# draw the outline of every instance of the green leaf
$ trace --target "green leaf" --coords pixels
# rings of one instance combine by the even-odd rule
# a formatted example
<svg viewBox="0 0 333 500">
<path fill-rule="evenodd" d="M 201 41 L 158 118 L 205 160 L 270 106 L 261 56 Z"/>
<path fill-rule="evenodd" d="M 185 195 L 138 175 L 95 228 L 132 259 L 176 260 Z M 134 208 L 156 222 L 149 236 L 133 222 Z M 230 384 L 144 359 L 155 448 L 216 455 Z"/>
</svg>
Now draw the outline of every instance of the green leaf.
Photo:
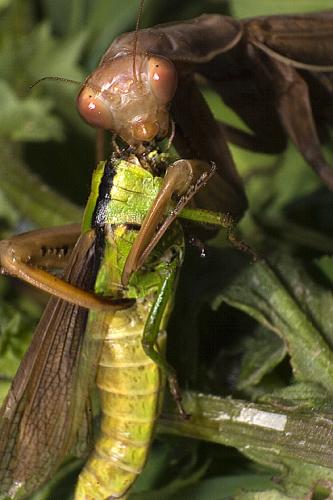
<svg viewBox="0 0 333 500">
<path fill-rule="evenodd" d="M 49 23 L 40 23 L 34 30 L 26 41 L 30 42 L 33 50 L 30 51 L 29 71 L 33 78 L 39 78 L 49 75 L 61 76 L 81 80 L 82 78 L 82 71 L 78 66 L 78 61 L 82 53 L 83 48 L 85 44 L 87 35 L 83 30 L 74 36 L 65 39 L 61 41 L 52 36 Z"/>
<path fill-rule="evenodd" d="M 26 88 L 36 80 L 44 76 L 51 75 L 62 76 L 81 80 L 82 73 L 77 64 L 83 48 L 86 39 L 86 35 L 83 31 L 72 37 L 61 41 L 56 39 L 51 33 L 50 27 L 49 23 L 45 22 L 35 26 L 33 30 L 27 33 L 20 33 L 16 35 L 14 29 L 8 31 L 3 38 L 3 42 L 0 47 L 0 69 L 2 77 L 10 83 L 15 85 L 15 80 L 19 79 L 21 83 L 25 80 Z"/>
<path fill-rule="evenodd" d="M 120 9 L 118 0 L 98 0 L 91 5 L 87 18 L 87 22 L 89 29 L 93 36 L 88 48 L 87 63 L 90 70 L 94 69 L 105 51 L 112 42 L 115 37 L 130 29 L 134 29 L 138 11 L 138 5 L 131 0 L 123 0 Z M 145 9 L 149 9 L 149 4 L 152 1 L 150 0 L 145 5 Z"/>
<path fill-rule="evenodd" d="M 271 394 L 266 394 L 260 398 L 260 402 L 268 403 L 277 407 L 281 406 L 298 409 L 299 410 L 304 409 L 321 408 L 325 408 L 328 403 L 328 394 L 322 387 L 317 384 L 307 383 L 298 383 L 275 391 Z"/>
<path fill-rule="evenodd" d="M 66 0 L 59 0 L 55 2 L 52 0 L 42 0 L 42 4 L 47 15 L 50 20 L 53 30 L 58 34 L 65 36 L 70 34 L 74 34 L 82 30 L 82 26 L 87 26 L 87 12 L 89 9 L 89 0 L 74 0 L 70 1 Z M 97 4 L 97 0 L 92 3 Z"/>
<path fill-rule="evenodd" d="M 332 332 L 332 315 L 333 299 L 332 294 L 311 281 L 305 272 L 298 263 L 289 257 L 281 256 L 280 260 L 277 265 L 272 266 L 264 262 L 259 262 L 248 269 L 213 301 L 213 307 L 217 308 L 223 301 L 249 314 L 265 327 L 271 330 L 281 337 L 284 341 L 291 359 L 294 374 L 297 380 L 321 383 L 329 392 L 333 393 L 333 354 L 329 346 L 333 345 Z"/>
<path fill-rule="evenodd" d="M 13 377 L 19 365 L 21 359 L 31 339 L 32 329 L 36 322 L 36 315 L 40 314 L 40 310 L 28 310 L 22 303 L 18 306 L 13 299 L 9 302 L 1 298 L 0 301 L 0 400 L 2 401 L 8 390 L 11 378 Z M 1 282 L 5 282 L 5 278 L 1 278 Z M 6 283 L 8 286 L 8 279 Z"/>
<path fill-rule="evenodd" d="M 268 491 L 260 492 L 255 492 L 251 493 L 249 492 L 245 493 L 241 493 L 235 496 L 234 499 L 237 500 L 292 500 L 292 497 L 284 495 L 283 493 L 279 492 L 276 490 L 266 490 Z"/>
<path fill-rule="evenodd" d="M 273 485 L 268 475 L 243 474 L 245 475 L 238 475 L 213 478 L 198 482 L 188 487 L 181 489 L 178 493 L 176 492 L 169 496 L 163 496 L 158 493 L 154 494 L 154 499 L 159 500 L 220 500 L 234 498 L 243 498 L 237 494 L 243 489 L 244 491 L 254 490 L 260 488 L 266 489 L 272 487 Z"/>
<path fill-rule="evenodd" d="M 20 99 L 16 95 L 5 81 L 0 80 L 0 102 L 1 110 L 0 137 L 16 141 L 33 141 L 60 140 L 63 138 L 63 131 L 61 121 L 56 117 L 51 115 L 52 102 L 48 99 L 42 98 L 37 99 L 33 97 L 29 97 Z"/>
<path fill-rule="evenodd" d="M 66 118 L 85 134 L 90 133 L 90 131 L 79 117 L 75 109 L 75 98 L 80 85 L 74 85 L 67 82 L 43 82 L 30 93 L 29 86 L 41 78 L 47 76 L 53 76 L 73 79 L 79 82 L 83 81 L 85 74 L 77 64 L 80 58 L 87 39 L 87 33 L 83 30 L 71 37 L 58 41 L 51 33 L 49 22 L 37 24 L 31 32 L 15 36 L 14 30 L 8 32 L 5 36 L 3 42 L 0 46 L 0 73 L 14 91 L 21 96 L 25 96 L 29 93 L 26 99 L 30 106 L 28 112 L 38 114 L 38 105 L 40 101 L 40 108 L 44 109 L 44 116 L 52 107 Z M 30 123 L 21 125 L 28 127 L 30 140 L 47 140 L 47 132 L 43 135 L 43 127 L 38 121 L 37 132 L 34 134 Z M 56 118 L 51 117 L 39 121 L 45 124 L 46 132 L 51 127 Z M 48 94 L 48 100 L 41 98 L 41 94 Z M 25 135 L 20 136 L 20 140 L 25 140 Z M 25 116 L 21 116 L 23 121 Z"/>
<path fill-rule="evenodd" d="M 251 337 L 246 340 L 244 348 L 245 350 L 245 355 L 243 356 L 240 368 L 240 373 L 237 380 L 237 387 L 239 390 L 243 390 L 259 383 L 265 375 L 273 370 L 282 360 L 285 356 L 287 350 L 281 338 L 269 331 L 263 328 L 259 328 L 255 337 Z"/>
<path fill-rule="evenodd" d="M 247 0 L 231 0 L 231 11 L 232 15 L 242 18 L 243 17 L 251 17 L 263 15 L 286 14 L 314 12 L 333 8 L 331 0 L 297 0 L 297 2 L 291 2 L 288 0 L 265 0 L 265 3 L 260 0 L 251 0 L 251 3 Z"/>
<path fill-rule="evenodd" d="M 75 205 L 46 185 L 41 182 L 41 179 L 29 171 L 27 167 L 17 154 L 15 154 L 15 149 L 9 144 L 0 141 L 0 176 L 2 180 L 0 187 L 6 197 L 15 207 L 20 213 L 24 217 L 39 226 L 46 227 L 71 223 L 82 219 L 82 213 L 79 207 Z"/>
<path fill-rule="evenodd" d="M 0 11 L 4 9 L 10 5 L 10 3 L 14 0 L 0 0 Z"/>
<path fill-rule="evenodd" d="M 324 255 L 324 256 L 316 260 L 315 263 L 321 271 L 326 278 L 333 284 L 333 257 L 329 255 Z"/>
</svg>

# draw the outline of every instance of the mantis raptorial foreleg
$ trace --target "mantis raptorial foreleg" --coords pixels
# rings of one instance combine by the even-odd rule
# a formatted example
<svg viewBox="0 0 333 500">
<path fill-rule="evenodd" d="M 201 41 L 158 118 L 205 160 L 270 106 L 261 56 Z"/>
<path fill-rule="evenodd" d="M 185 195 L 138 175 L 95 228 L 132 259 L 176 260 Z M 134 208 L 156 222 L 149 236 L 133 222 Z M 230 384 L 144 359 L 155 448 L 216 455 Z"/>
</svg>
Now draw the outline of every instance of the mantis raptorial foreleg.
<svg viewBox="0 0 333 500">
<path fill-rule="evenodd" d="M 215 165 L 199 160 L 179 160 L 168 167 L 160 190 L 143 222 L 139 233 L 133 245 L 125 265 L 122 277 L 122 284 L 126 286 L 132 273 L 139 268 L 156 245 L 172 222 L 178 217 L 191 220 L 195 222 L 217 227 L 221 227 L 227 230 L 227 238 L 234 247 L 249 254 L 256 260 L 258 255 L 237 237 L 235 230 L 236 223 L 231 215 L 200 209 L 193 210 L 185 208 L 194 195 L 206 184 L 215 171 Z M 175 207 L 163 218 L 170 204 L 173 194 L 180 196 Z"/>
<path fill-rule="evenodd" d="M 81 255 L 87 255 L 94 245 L 96 233 L 92 230 L 80 235 L 80 224 L 74 224 L 66 226 L 37 230 L 25 233 L 0 242 L 0 267 L 1 273 L 16 277 L 48 293 L 63 299 L 69 302 L 89 309 L 106 310 L 115 306 L 118 310 L 121 306 L 120 301 L 111 301 L 73 285 L 45 270 L 56 268 L 62 270 L 67 266 L 74 247 L 79 239 L 82 250 Z"/>
<path fill-rule="evenodd" d="M 134 243 L 125 265 L 122 277 L 122 281 L 125 286 L 128 282 L 131 274 L 139 268 L 156 245 L 172 222 L 176 218 L 180 211 L 190 200 L 199 189 L 204 186 L 215 171 L 215 167 L 205 162 L 194 160 L 178 160 L 169 166 L 164 177 L 161 188 L 143 222 L 139 233 Z M 170 205 L 171 199 L 174 194 L 180 196 L 179 202 L 173 210 L 164 217 Z"/>
</svg>

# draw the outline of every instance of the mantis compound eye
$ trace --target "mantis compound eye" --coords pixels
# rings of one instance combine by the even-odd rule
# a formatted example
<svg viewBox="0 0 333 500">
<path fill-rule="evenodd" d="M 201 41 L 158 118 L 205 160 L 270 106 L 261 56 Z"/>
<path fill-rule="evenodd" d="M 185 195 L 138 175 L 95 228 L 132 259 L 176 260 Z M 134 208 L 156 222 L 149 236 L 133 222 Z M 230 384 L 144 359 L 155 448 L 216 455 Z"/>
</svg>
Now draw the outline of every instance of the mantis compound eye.
<svg viewBox="0 0 333 500">
<path fill-rule="evenodd" d="M 156 98 L 160 101 L 161 104 L 166 104 L 170 102 L 174 96 L 177 85 L 177 73 L 174 64 L 166 58 L 158 57 L 150 57 L 149 62 L 149 80 L 151 89 Z"/>
<path fill-rule="evenodd" d="M 78 110 L 83 119 L 90 125 L 94 127 L 101 128 L 106 130 L 113 129 L 113 117 L 111 112 L 109 103 L 105 101 L 101 93 L 101 92 L 94 90 L 88 86 L 86 86 L 81 89 L 77 99 L 77 104 Z"/>
</svg>

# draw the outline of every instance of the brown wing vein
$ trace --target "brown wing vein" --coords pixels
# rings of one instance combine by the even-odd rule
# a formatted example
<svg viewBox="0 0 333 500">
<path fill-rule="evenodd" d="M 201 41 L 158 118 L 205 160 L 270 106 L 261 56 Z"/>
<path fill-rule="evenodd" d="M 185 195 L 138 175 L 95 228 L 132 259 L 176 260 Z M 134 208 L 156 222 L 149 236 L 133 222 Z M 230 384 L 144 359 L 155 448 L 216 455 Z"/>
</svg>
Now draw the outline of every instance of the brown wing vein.
<svg viewBox="0 0 333 500">
<path fill-rule="evenodd" d="M 73 446 L 79 430 L 73 422 L 76 410 L 73 403 L 77 399 L 73 397 L 78 381 L 78 363 L 87 316 L 86 310 L 56 298 L 51 298 L 35 332 L 33 340 L 15 377 L 10 391 L 1 409 L 0 442 L 0 494 L 13 496 L 19 484 L 24 485 L 24 495 L 29 494 L 49 477 Z M 66 280 L 89 291 L 94 283 L 96 270 L 94 242 L 82 235 L 72 254 L 65 276 Z"/>
</svg>

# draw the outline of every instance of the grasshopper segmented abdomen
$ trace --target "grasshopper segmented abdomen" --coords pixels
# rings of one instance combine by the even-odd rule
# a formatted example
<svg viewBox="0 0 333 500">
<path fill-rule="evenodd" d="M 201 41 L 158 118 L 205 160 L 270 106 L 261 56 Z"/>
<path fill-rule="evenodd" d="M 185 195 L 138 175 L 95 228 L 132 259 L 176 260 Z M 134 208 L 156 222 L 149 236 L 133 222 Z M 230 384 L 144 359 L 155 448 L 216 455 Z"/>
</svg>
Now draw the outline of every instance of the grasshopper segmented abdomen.
<svg viewBox="0 0 333 500">
<path fill-rule="evenodd" d="M 154 427 L 154 423 L 158 412 L 160 396 L 163 389 L 160 371 L 156 364 L 143 352 L 141 341 L 148 310 L 138 300 L 135 305 L 124 313 L 120 311 L 115 314 L 106 334 L 97 374 L 97 385 L 100 397 L 101 414 L 100 432 L 93 451 L 79 479 L 75 499 L 126 498 L 128 490 L 142 470 L 146 461 Z"/>
</svg>

